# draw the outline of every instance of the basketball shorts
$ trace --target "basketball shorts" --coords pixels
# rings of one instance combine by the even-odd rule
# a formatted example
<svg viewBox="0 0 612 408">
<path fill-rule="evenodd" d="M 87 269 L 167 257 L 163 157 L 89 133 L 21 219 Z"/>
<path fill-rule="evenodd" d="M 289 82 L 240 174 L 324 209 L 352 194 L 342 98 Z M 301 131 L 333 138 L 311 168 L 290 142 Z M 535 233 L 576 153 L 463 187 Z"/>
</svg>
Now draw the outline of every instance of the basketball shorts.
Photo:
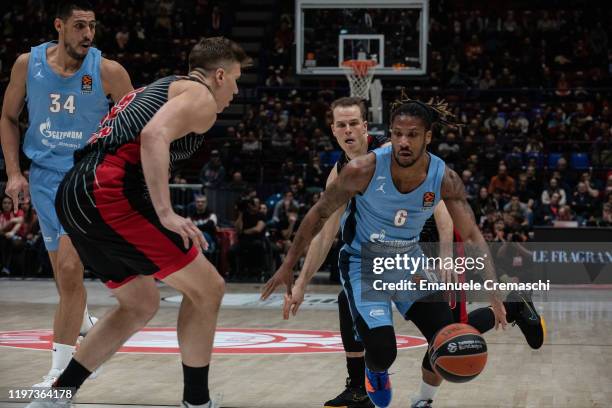
<svg viewBox="0 0 612 408">
<path fill-rule="evenodd" d="M 30 168 L 29 181 L 29 187 L 32 204 L 38 215 L 39 223 L 45 246 L 48 251 L 57 251 L 59 244 L 59 237 L 66 234 L 58 217 L 54 204 L 58 187 L 65 176 L 66 172 L 45 168 L 32 163 Z"/>
<path fill-rule="evenodd" d="M 347 296 L 352 317 L 354 324 L 360 317 L 369 329 L 385 326 L 393 326 L 392 302 L 403 317 L 405 316 L 415 302 L 430 295 L 435 292 L 427 291 L 413 291 L 398 297 L 389 295 L 386 300 L 374 300 L 366 299 L 362 290 L 362 284 L 361 259 L 359 255 L 349 253 L 346 249 L 341 249 L 339 259 L 339 268 L 342 286 Z"/>
<path fill-rule="evenodd" d="M 164 227 L 156 214 L 145 185 L 139 160 L 139 145 L 124 145 L 117 154 L 107 154 L 93 164 L 88 157 L 84 158 L 66 175 L 59 188 L 56 203 L 57 212 L 83 262 L 111 289 L 119 287 L 140 275 L 147 275 L 161 279 L 183 268 L 193 261 L 200 251 L 191 244 L 186 250 L 180 236 Z"/>
</svg>

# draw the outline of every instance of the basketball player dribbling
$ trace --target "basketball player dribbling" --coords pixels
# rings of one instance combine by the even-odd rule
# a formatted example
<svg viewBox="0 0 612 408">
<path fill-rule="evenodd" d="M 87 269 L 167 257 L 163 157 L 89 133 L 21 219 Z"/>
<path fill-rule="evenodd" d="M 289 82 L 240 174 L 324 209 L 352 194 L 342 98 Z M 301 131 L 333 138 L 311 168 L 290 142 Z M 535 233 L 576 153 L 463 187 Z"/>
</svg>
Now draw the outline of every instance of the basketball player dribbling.
<svg viewBox="0 0 612 408">
<path fill-rule="evenodd" d="M 241 69 L 251 61 L 239 45 L 222 37 L 201 39 L 189 53 L 189 74 L 185 76 L 168 76 L 130 93 L 111 109 L 85 147 L 75 153 L 75 166 L 67 173 L 58 190 L 56 208 L 63 226 L 69 233 L 80 256 L 112 291 L 119 304 L 98 321 L 82 342 L 80 348 L 53 386 L 78 389 L 92 372 L 113 354 L 155 315 L 159 307 L 159 293 L 154 279 L 159 279 L 183 294 L 177 326 L 184 380 L 182 403 L 184 407 L 210 408 L 214 406 L 209 396 L 208 373 L 218 311 L 224 291 L 224 280 L 201 252 L 207 247 L 204 235 L 191 220 L 175 213 L 170 201 L 169 180 L 170 170 L 191 157 L 204 142 L 203 134 L 213 126 L 219 113 L 227 107 L 238 92 L 237 81 L 241 74 Z M 70 406 L 70 400 L 58 400 L 51 402 L 37 401 L 30 403 L 30 408 Z"/>
<path fill-rule="evenodd" d="M 73 164 L 73 154 L 76 149 L 83 147 L 90 134 L 94 132 L 99 122 L 108 111 L 109 104 L 106 95 L 110 95 L 114 103 L 133 89 L 129 76 L 120 64 L 102 57 L 100 51 L 92 46 L 97 21 L 92 6 L 88 1 L 64 1 L 58 5 L 54 26 L 58 33 L 58 41 L 44 43 L 19 56 L 12 69 L 10 81 L 4 96 L 0 132 L 8 179 L 6 190 L 17 209 L 20 197 L 25 200 L 31 199 L 38 216 L 43 239 L 49 255 L 60 300 L 56 309 L 53 326 L 52 368 L 35 387 L 50 387 L 72 358 L 79 333 L 84 336 L 96 320 L 87 313 L 86 293 L 83 281 L 83 265 L 68 236 L 58 220 L 54 205 L 56 191 L 63 177 Z M 26 102 L 30 125 L 26 132 L 23 148 L 24 152 L 31 160 L 29 183 L 21 173 L 19 162 L 19 116 Z"/>
<path fill-rule="evenodd" d="M 476 244 L 483 253 L 489 252 L 465 197 L 463 184 L 455 172 L 445 166 L 443 161 L 425 150 L 431 139 L 431 126 L 436 123 L 446 123 L 447 113 L 439 107 L 412 100 L 403 100 L 391 115 L 391 146 L 378 149 L 349 163 L 306 216 L 298 231 L 292 247 L 283 264 L 263 290 L 263 297 L 267 296 L 282 283 L 291 284 L 293 267 L 306 247 L 338 208 L 342 208 L 350 201 L 342 220 L 342 237 L 345 244 L 340 254 L 339 262 L 343 284 L 348 300 L 354 324 L 365 347 L 366 376 L 365 385 L 368 394 L 373 403 L 380 407 L 389 406 L 391 399 L 391 386 L 387 371 L 396 358 L 396 346 L 389 301 L 367 301 L 361 298 L 360 263 L 361 244 L 369 241 L 375 232 L 385 229 L 387 241 L 414 241 L 436 204 L 443 199 L 456 227 L 466 242 Z M 411 301 L 396 301 L 396 306 L 406 319 L 412 320 L 429 342 L 439 329 L 454 322 L 450 308 L 440 292 L 421 293 L 417 293 Z M 494 292 L 491 297 L 491 310 L 494 316 L 495 326 L 507 324 L 505 307 Z M 433 372 L 426 352 L 422 364 L 424 380 L 434 388 L 441 383 L 441 378 Z M 301 286 L 295 295 L 291 291 L 286 298 L 284 314 L 295 313 L 303 297 Z M 494 268 L 489 255 L 485 260 L 487 279 L 495 279 Z M 428 192 L 433 194 L 433 205 L 423 207 L 422 198 Z M 416 401 L 415 406 L 429 406 L 431 400 Z M 386 182 L 386 194 L 381 194 L 379 185 Z M 410 219 L 410 224 L 400 221 Z"/>
<path fill-rule="evenodd" d="M 367 137 L 367 123 L 364 119 L 365 107 L 359 98 L 348 98 L 344 97 L 332 102 L 331 107 L 333 121 L 332 131 L 342 149 L 343 153 L 329 175 L 327 185 L 331 184 L 348 161 L 384 144 L 386 140 Z M 346 294 L 343 290 L 338 297 L 341 336 L 346 355 L 348 376 L 345 389 L 338 396 L 324 403 L 325 408 L 345 407 L 350 408 L 365 408 L 374 406 L 367 396 L 364 384 L 365 366 L 363 343 L 355 338 L 353 331 L 353 323 Z M 298 308 L 303 298 L 306 284 L 323 263 L 335 237 L 344 208 L 339 208 L 328 220 L 309 246 L 301 273 L 292 290 L 292 298 L 295 304 L 294 311 Z M 539 317 L 529 298 L 522 293 L 512 293 L 504 304 L 507 310 L 511 311 L 508 318 L 518 324 L 531 347 L 536 349 L 542 346 L 544 335 L 542 325 L 531 325 L 530 321 Z M 420 236 L 420 242 L 439 242 L 439 251 L 452 251 L 453 233 L 453 224 L 443 200 L 435 208 L 433 216 L 426 221 Z M 466 322 L 483 333 L 495 327 L 495 316 L 490 307 L 477 308 L 465 316 L 465 305 L 456 304 L 452 309 L 455 322 Z M 429 407 L 438 385 L 424 369 L 419 391 L 412 399 L 413 407 Z M 442 280 L 448 281 L 456 277 L 442 276 Z M 289 311 L 285 308 L 283 317 L 288 318 Z M 443 258 L 451 254 L 439 255 Z"/>
</svg>

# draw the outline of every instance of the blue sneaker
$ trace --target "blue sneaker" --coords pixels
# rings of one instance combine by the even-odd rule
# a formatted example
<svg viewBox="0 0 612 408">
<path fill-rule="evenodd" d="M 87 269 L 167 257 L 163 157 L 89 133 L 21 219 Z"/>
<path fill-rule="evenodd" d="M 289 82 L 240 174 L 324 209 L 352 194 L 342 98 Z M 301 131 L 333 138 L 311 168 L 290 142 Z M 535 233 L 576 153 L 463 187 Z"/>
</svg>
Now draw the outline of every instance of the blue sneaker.
<svg viewBox="0 0 612 408">
<path fill-rule="evenodd" d="M 378 372 L 370 371 L 366 366 L 365 388 L 370 399 L 378 408 L 385 408 L 389 406 L 392 398 L 392 390 L 388 372 L 386 370 L 382 372 Z"/>
</svg>

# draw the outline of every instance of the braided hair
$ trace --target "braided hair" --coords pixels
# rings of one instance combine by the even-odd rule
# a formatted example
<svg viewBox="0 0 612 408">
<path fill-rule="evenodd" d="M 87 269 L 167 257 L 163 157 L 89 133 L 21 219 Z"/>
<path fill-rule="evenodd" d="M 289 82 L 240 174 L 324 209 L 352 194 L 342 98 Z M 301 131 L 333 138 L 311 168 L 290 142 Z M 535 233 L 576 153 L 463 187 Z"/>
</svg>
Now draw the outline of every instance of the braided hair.
<svg viewBox="0 0 612 408">
<path fill-rule="evenodd" d="M 390 123 L 392 123 L 397 116 L 406 115 L 417 117 L 422 119 L 425 124 L 426 131 L 431 130 L 433 125 L 438 124 L 445 126 L 457 126 L 455 115 L 450 112 L 447 102 L 442 99 L 432 98 L 426 103 L 416 99 L 412 99 L 408 97 L 404 89 L 401 90 L 400 98 L 391 104 L 391 114 Z"/>
</svg>

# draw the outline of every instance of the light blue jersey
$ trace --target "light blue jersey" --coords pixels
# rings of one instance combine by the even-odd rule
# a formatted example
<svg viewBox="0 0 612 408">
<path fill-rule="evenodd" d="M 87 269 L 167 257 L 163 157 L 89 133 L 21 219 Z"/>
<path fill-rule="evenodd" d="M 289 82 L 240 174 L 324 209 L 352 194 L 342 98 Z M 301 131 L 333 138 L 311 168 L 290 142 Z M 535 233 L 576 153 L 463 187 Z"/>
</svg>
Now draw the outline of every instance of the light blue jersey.
<svg viewBox="0 0 612 408">
<path fill-rule="evenodd" d="M 29 117 L 29 125 L 23 145 L 24 152 L 32 161 L 29 180 L 32 203 L 38 214 L 41 230 L 46 248 L 50 251 L 57 251 L 59 237 L 65 233 L 56 214 L 54 203 L 57 189 L 65 174 L 73 165 L 73 152 L 84 146 L 108 110 L 109 105 L 104 93 L 100 71 L 101 63 L 101 52 L 95 48 L 90 48 L 79 70 L 69 77 L 62 77 L 51 69 L 47 62 L 46 54 L 48 47 L 54 45 L 53 41 L 31 48 L 26 85 L 26 98 Z"/>
<path fill-rule="evenodd" d="M 391 174 L 392 146 L 386 146 L 373 150 L 376 157 L 376 170 L 366 190 L 363 194 L 355 196 L 343 215 L 341 223 L 342 238 L 345 244 L 343 249 L 353 255 L 359 255 L 361 250 L 361 242 L 392 242 L 418 240 L 422 229 L 428 218 L 432 216 L 435 207 L 440 199 L 440 189 L 445 170 L 445 163 L 438 157 L 429 153 L 430 163 L 426 179 L 413 191 L 403 194 L 398 191 L 393 182 Z"/>
<path fill-rule="evenodd" d="M 407 292 L 404 296 L 398 297 L 394 295 L 386 299 L 377 300 L 365 295 L 370 289 L 363 279 L 362 270 L 362 255 L 369 256 L 362 253 L 362 245 L 369 242 L 382 244 L 398 253 L 408 253 L 413 257 L 420 258 L 423 254 L 418 242 L 420 233 L 426 221 L 432 214 L 440 199 L 440 189 L 445 170 L 445 163 L 433 154 L 429 154 L 430 160 L 427 176 L 423 182 L 412 191 L 402 194 L 395 187 L 391 174 L 392 146 L 385 146 L 372 151 L 376 156 L 376 169 L 365 192 L 353 198 L 342 217 L 341 232 L 344 245 L 340 252 L 339 265 L 343 287 L 347 295 L 352 316 L 355 322 L 359 317 L 371 328 L 393 325 L 391 300 L 404 317 L 415 301 L 431 293 L 421 291 Z"/>
<path fill-rule="evenodd" d="M 32 48 L 28 65 L 28 74 L 26 84 L 26 98 L 29 117 L 29 126 L 26 132 L 23 148 L 24 152 L 37 166 L 62 172 L 68 171 L 73 165 L 73 152 L 84 146 L 108 110 L 109 104 L 104 93 L 100 71 L 101 63 L 101 52 L 95 48 L 91 47 L 79 70 L 69 77 L 62 77 L 51 69 L 47 62 L 46 53 L 48 47 L 57 43 L 48 42 Z"/>
</svg>

